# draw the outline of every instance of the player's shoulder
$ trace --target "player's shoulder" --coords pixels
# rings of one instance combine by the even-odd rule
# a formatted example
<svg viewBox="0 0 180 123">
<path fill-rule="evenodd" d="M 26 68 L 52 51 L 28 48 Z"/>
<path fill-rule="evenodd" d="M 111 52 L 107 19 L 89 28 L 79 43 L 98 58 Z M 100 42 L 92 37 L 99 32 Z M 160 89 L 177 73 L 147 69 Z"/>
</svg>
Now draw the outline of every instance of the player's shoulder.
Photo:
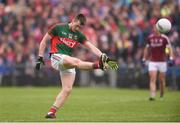
<svg viewBox="0 0 180 123">
<path fill-rule="evenodd" d="M 76 31 L 75 34 L 79 36 L 85 36 L 85 34 L 81 31 Z"/>
<path fill-rule="evenodd" d="M 56 23 L 52 24 L 50 27 L 49 25 L 49 30 L 50 30 L 56 27 L 62 27 L 67 25 L 67 23 Z"/>
<path fill-rule="evenodd" d="M 161 37 L 168 39 L 168 36 L 164 35 L 166 34 L 161 34 Z"/>
<path fill-rule="evenodd" d="M 158 35 L 155 33 L 151 33 L 147 36 L 151 38 L 152 37 L 156 37 Z"/>
<path fill-rule="evenodd" d="M 84 33 L 80 31 L 77 31 L 78 34 L 83 35 L 84 35 Z"/>
<path fill-rule="evenodd" d="M 168 37 L 169 36 L 164 35 L 166 34 L 161 34 L 161 36 L 164 40 L 164 41 L 169 43 L 170 41 Z"/>
<path fill-rule="evenodd" d="M 153 33 L 149 34 L 148 38 L 160 37 L 167 38 L 169 38 L 164 34 L 159 34 L 161 35 L 158 34 Z"/>
<path fill-rule="evenodd" d="M 152 33 L 148 35 L 147 38 L 147 39 L 151 39 L 152 38 L 156 36 L 154 35 L 156 34 Z"/>
</svg>

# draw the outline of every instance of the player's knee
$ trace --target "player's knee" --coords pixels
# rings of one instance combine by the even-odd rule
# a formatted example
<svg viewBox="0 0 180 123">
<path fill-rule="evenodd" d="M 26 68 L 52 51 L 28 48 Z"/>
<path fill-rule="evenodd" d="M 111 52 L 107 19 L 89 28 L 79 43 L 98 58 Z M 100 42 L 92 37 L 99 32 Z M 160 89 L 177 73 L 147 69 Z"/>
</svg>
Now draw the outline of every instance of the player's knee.
<svg viewBox="0 0 180 123">
<path fill-rule="evenodd" d="M 166 75 L 164 74 L 160 74 L 159 77 L 161 79 L 165 79 Z"/>
<path fill-rule="evenodd" d="M 63 90 L 66 94 L 70 94 L 72 90 L 72 87 L 68 86 L 69 87 L 64 87 Z"/>
<path fill-rule="evenodd" d="M 64 65 L 69 66 L 74 68 L 78 68 L 81 61 L 82 60 L 76 59 L 72 59 L 74 60 L 66 60 L 66 63 L 65 61 Z"/>
<path fill-rule="evenodd" d="M 159 78 L 161 82 L 165 82 L 166 79 L 163 77 L 161 77 Z"/>
<path fill-rule="evenodd" d="M 152 77 L 151 76 L 150 80 L 153 84 L 154 83 L 156 82 L 156 78 Z"/>
<path fill-rule="evenodd" d="M 79 68 L 80 64 L 81 64 L 81 60 L 77 59 L 75 61 L 74 59 L 73 65 L 75 68 Z"/>
</svg>

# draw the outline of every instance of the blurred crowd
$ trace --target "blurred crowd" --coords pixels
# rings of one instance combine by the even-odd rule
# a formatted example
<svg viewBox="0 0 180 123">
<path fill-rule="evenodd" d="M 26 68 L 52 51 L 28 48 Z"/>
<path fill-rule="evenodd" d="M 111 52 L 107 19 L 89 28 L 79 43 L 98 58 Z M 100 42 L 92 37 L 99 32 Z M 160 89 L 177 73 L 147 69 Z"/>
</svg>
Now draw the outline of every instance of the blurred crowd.
<svg viewBox="0 0 180 123">
<path fill-rule="evenodd" d="M 121 67 L 130 68 L 134 68 L 140 66 L 140 62 L 141 60 L 146 37 L 152 32 L 154 25 L 158 18 L 165 17 L 171 20 L 172 26 L 172 30 L 167 34 L 173 46 L 176 57 L 175 64 L 180 66 L 180 38 L 179 40 L 180 32 L 180 0 L 0 0 L 0 73 L 4 73 L 10 71 L 5 66 L 21 65 L 26 66 L 25 72 L 28 74 L 33 74 L 33 70 L 38 53 L 39 44 L 43 36 L 48 31 L 48 27 L 58 22 L 63 23 L 71 21 L 72 17 L 79 13 L 84 13 L 87 17 L 87 24 L 83 30 L 83 31 L 89 40 L 112 58 L 117 59 Z M 92 61 L 98 58 L 82 47 L 78 47 L 78 50 L 73 54 L 84 60 L 88 60 Z M 48 65 L 48 57 L 49 47 L 46 50 L 47 67 Z"/>
</svg>

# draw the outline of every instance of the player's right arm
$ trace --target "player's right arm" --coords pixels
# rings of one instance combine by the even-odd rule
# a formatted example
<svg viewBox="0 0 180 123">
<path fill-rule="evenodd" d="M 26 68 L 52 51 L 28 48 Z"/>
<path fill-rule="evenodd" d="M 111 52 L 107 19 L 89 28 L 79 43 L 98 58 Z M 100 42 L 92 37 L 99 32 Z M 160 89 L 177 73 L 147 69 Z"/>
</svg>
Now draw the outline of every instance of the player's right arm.
<svg viewBox="0 0 180 123">
<path fill-rule="evenodd" d="M 150 39 L 153 35 L 152 34 L 148 36 L 145 41 L 146 41 L 145 47 L 143 51 L 143 57 L 142 61 L 145 62 L 149 59 L 149 55 L 150 47 Z"/>
<path fill-rule="evenodd" d="M 147 44 L 146 44 L 144 49 L 143 52 L 142 64 L 143 66 L 147 66 L 148 64 L 149 50 L 150 50 L 149 46 L 150 48 L 149 37 L 145 40 L 147 40 Z"/>
<path fill-rule="evenodd" d="M 143 61 L 146 61 L 148 58 L 149 49 L 149 45 L 147 43 L 146 45 L 143 52 Z"/>
<path fill-rule="evenodd" d="M 47 33 L 46 33 L 40 43 L 39 50 L 39 55 L 38 53 L 39 57 L 43 57 L 44 55 L 45 49 L 47 45 L 48 40 L 51 38 L 49 34 Z"/>
<path fill-rule="evenodd" d="M 40 43 L 38 56 L 39 56 L 36 63 L 36 67 L 34 67 L 38 70 L 40 70 L 42 63 L 44 65 L 45 64 L 43 58 L 46 46 L 47 46 L 47 43 L 50 38 L 50 35 L 47 33 L 46 33 Z"/>
<path fill-rule="evenodd" d="M 36 63 L 36 69 L 39 70 L 40 69 L 42 64 L 44 64 L 44 60 L 43 60 L 45 49 L 46 49 L 47 43 L 49 40 L 50 39 L 55 35 L 57 35 L 57 30 L 56 29 L 57 25 L 58 25 L 60 24 L 55 24 L 49 28 L 47 33 L 45 34 L 40 43 L 38 55 L 39 56 Z"/>
</svg>

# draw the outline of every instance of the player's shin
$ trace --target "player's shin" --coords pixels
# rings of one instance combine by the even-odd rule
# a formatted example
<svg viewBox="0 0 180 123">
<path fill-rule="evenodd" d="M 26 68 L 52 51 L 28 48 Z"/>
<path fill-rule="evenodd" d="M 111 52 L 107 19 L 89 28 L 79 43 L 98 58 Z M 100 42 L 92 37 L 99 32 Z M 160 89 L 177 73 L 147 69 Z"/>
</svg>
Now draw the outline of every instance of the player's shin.
<svg viewBox="0 0 180 123">
<path fill-rule="evenodd" d="M 156 83 L 151 81 L 150 84 L 150 98 L 153 98 L 154 99 L 156 95 Z"/>
<path fill-rule="evenodd" d="M 68 95 L 67 94 L 63 94 L 63 92 L 62 92 L 58 94 L 54 103 L 51 108 L 50 107 L 48 114 L 47 112 L 46 118 L 55 118 L 56 116 L 55 115 L 58 110 L 58 109 L 62 107 Z"/>
<path fill-rule="evenodd" d="M 61 108 L 66 100 L 70 93 L 71 92 L 67 92 L 62 90 L 58 95 L 56 98 L 56 99 L 53 105 L 59 108 Z"/>
<path fill-rule="evenodd" d="M 165 80 L 166 82 L 165 77 L 165 75 L 161 75 L 163 74 L 161 72 L 160 79 L 160 97 L 163 97 L 164 95 L 165 87 L 166 85 L 164 84 L 166 84 Z"/>
</svg>

